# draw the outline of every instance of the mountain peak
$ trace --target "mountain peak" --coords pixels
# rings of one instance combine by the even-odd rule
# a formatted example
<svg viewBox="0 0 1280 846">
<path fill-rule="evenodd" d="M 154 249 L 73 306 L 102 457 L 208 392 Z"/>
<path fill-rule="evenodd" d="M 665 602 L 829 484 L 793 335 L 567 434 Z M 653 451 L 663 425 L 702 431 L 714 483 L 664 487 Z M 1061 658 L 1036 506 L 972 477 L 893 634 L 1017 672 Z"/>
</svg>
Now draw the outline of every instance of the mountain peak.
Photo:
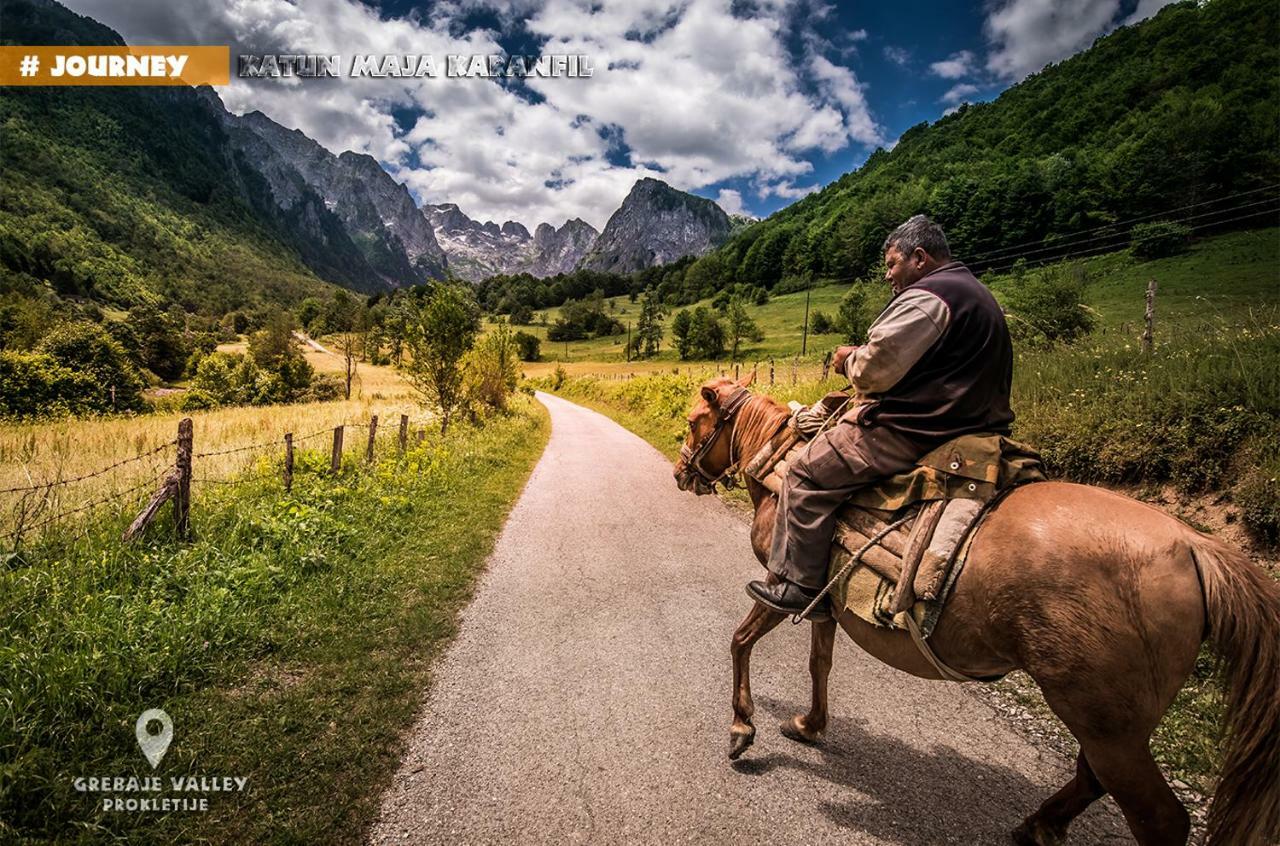
<svg viewBox="0 0 1280 846">
<path fill-rule="evenodd" d="M 582 264 L 583 268 L 618 273 L 631 273 L 651 266 L 669 263 L 687 255 L 702 255 L 726 241 L 732 225 L 728 215 L 713 201 L 678 190 L 658 179 L 645 177 L 636 182 L 618 210 L 613 214 Z"/>
</svg>

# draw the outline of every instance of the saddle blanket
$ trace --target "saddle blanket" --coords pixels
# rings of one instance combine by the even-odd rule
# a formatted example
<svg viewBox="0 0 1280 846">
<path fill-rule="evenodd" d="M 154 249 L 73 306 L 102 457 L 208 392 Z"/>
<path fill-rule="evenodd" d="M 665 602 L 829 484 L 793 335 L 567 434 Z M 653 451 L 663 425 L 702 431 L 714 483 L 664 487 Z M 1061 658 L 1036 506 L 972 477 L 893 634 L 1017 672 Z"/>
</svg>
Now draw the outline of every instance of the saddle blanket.
<svg viewBox="0 0 1280 846">
<path fill-rule="evenodd" d="M 947 442 L 918 460 L 916 469 L 858 491 L 840 511 L 828 569 L 829 580 L 839 576 L 830 593 L 835 609 L 849 609 L 858 617 L 877 626 L 907 629 L 903 615 L 910 612 L 923 638 L 930 635 L 960 574 L 978 525 L 998 496 L 1019 485 L 1046 479 L 1039 455 L 1029 447 L 1001 435 L 966 435 Z M 750 473 L 773 492 L 779 493 L 790 463 L 808 443 L 792 441 L 792 445 L 751 463 Z"/>
</svg>

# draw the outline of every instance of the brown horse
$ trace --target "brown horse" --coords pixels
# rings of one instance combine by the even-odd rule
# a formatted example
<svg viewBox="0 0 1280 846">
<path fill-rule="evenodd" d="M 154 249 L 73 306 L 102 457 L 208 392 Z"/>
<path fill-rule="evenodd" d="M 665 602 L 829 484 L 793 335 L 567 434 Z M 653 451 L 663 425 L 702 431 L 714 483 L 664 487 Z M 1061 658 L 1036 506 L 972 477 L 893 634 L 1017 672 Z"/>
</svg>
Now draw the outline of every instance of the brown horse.
<svg viewBox="0 0 1280 846">
<path fill-rule="evenodd" d="M 1081 744 L 1075 777 L 1012 832 L 1018 844 L 1060 844 L 1071 821 L 1099 796 L 1112 794 L 1140 844 L 1184 844 L 1189 836 L 1190 818 L 1160 773 L 1149 747 L 1149 737 L 1192 670 L 1202 641 L 1211 638 L 1219 660 L 1227 705 L 1223 771 L 1208 818 L 1208 844 L 1260 844 L 1280 841 L 1280 586 L 1240 553 L 1147 505 L 1100 488 L 1047 481 L 1014 490 L 991 512 L 973 541 L 966 564 L 929 642 L 943 663 L 970 676 L 994 676 L 1022 669 L 1038 683 L 1048 704 Z M 705 383 L 688 418 L 690 432 L 674 474 L 680 489 L 705 494 L 738 461 L 746 462 L 779 431 L 789 411 L 773 398 L 757 394 L 741 403 L 750 375 L 739 382 L 723 377 Z M 941 678 L 905 632 L 876 627 L 845 611 L 835 620 L 813 623 L 810 662 L 812 705 L 782 725 L 783 734 L 796 741 L 817 742 L 827 725 L 827 687 L 836 623 L 862 648 L 890 666 L 926 679 Z M 752 645 L 786 617 L 755 604 L 731 639 L 734 679 L 730 758 L 737 758 L 755 739 L 748 664 Z M 750 478 L 746 485 L 756 512 L 750 537 L 758 560 L 767 560 L 777 498 Z M 732 414 L 722 422 L 722 409 L 737 395 Z"/>
</svg>

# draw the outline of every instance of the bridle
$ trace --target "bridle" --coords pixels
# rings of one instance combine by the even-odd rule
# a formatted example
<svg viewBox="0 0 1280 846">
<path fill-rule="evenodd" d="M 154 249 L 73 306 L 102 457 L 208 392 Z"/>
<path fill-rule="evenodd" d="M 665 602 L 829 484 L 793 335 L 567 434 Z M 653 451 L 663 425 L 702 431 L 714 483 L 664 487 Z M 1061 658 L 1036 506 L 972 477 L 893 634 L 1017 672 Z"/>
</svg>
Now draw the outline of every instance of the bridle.
<svg viewBox="0 0 1280 846">
<path fill-rule="evenodd" d="M 680 456 L 685 465 L 700 482 L 713 490 L 717 483 L 722 484 L 727 490 L 735 487 L 738 462 L 732 458 L 732 441 L 730 447 L 730 464 L 718 476 L 713 476 L 703 468 L 702 461 L 726 428 L 731 428 L 737 414 L 750 398 L 752 393 L 746 388 L 739 386 L 722 407 L 717 421 L 713 429 L 706 438 L 692 448 L 686 444 L 681 446 Z"/>
</svg>

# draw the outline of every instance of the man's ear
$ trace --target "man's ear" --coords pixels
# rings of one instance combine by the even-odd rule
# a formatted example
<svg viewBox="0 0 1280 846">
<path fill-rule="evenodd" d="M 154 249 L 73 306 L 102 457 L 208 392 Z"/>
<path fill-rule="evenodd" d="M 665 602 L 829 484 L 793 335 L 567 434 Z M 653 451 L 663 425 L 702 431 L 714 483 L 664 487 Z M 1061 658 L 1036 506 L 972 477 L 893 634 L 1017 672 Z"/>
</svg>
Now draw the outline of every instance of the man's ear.
<svg viewBox="0 0 1280 846">
<path fill-rule="evenodd" d="M 710 406 L 716 406 L 718 397 L 716 391 L 709 387 L 705 386 L 701 388 L 701 396 Z"/>
<path fill-rule="evenodd" d="M 757 372 L 754 369 L 739 380 L 738 385 L 744 388 L 751 386 L 753 383 Z"/>
</svg>

